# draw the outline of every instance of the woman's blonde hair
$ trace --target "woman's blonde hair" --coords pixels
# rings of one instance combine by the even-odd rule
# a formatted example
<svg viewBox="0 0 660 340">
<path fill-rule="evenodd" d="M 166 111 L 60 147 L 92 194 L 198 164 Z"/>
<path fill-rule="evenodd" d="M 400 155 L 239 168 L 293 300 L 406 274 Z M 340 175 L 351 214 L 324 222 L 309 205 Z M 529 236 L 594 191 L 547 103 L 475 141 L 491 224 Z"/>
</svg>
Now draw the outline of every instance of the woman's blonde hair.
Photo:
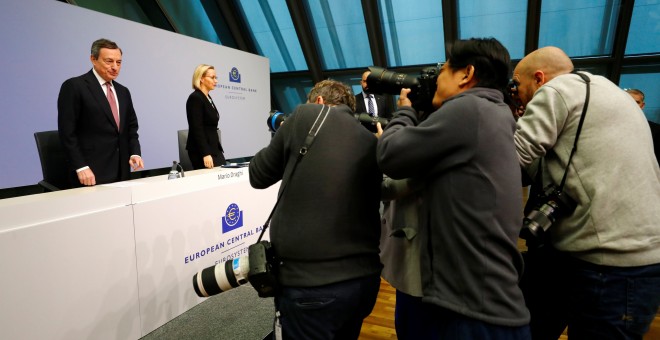
<svg viewBox="0 0 660 340">
<path fill-rule="evenodd" d="M 201 79 L 206 73 L 209 69 L 214 69 L 214 67 L 210 65 L 203 64 L 199 64 L 196 68 L 193 74 L 192 81 L 192 88 L 195 89 L 201 90 L 200 85 L 201 87 Z"/>
</svg>

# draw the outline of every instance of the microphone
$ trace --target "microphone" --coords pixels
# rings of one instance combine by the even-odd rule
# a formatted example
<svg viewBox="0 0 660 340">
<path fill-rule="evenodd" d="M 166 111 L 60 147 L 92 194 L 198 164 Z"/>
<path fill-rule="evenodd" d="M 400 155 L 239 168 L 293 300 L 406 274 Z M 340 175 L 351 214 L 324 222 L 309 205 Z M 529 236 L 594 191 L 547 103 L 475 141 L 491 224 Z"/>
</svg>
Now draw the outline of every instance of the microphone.
<svg viewBox="0 0 660 340">
<path fill-rule="evenodd" d="M 173 161 L 173 164 L 171 170 L 168 175 L 168 180 L 184 177 L 185 176 L 184 171 L 182 167 L 177 161 Z M 180 172 L 177 170 L 180 169 Z"/>
</svg>

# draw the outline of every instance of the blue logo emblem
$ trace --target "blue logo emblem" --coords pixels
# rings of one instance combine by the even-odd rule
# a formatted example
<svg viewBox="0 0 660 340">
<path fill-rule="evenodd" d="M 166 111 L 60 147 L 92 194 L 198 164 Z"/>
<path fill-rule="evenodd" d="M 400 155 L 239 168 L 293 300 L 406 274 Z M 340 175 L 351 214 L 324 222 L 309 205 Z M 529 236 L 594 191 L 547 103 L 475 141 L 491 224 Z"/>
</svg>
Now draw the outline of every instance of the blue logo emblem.
<svg viewBox="0 0 660 340">
<path fill-rule="evenodd" d="M 241 76 L 237 68 L 235 67 L 234 66 L 231 70 L 231 71 L 229 74 L 229 80 L 230 82 L 241 83 Z"/>
<path fill-rule="evenodd" d="M 228 206 L 224 217 L 222 217 L 222 233 L 225 233 L 243 226 L 243 217 L 242 212 L 239 208 L 237 204 L 233 203 Z"/>
</svg>

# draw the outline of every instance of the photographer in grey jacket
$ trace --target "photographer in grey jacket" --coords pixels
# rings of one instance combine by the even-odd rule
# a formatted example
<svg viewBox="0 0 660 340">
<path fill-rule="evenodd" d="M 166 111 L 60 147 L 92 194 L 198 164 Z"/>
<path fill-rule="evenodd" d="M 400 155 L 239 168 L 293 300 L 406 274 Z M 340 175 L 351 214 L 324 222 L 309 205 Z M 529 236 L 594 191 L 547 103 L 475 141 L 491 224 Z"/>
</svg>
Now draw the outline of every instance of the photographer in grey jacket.
<svg viewBox="0 0 660 340">
<path fill-rule="evenodd" d="M 589 79 L 589 99 L 586 103 L 587 82 L 573 72 L 573 64 L 568 56 L 558 47 L 544 47 L 531 53 L 521 60 L 515 68 L 513 78 L 519 98 L 526 111 L 517 123 L 515 143 L 520 163 L 533 179 L 537 176 L 532 172 L 540 163 L 542 186 L 559 186 L 567 166 L 584 106 L 588 103 L 576 150 L 568 168 L 564 191 L 575 203 L 574 211 L 566 211 L 548 229 L 548 247 L 557 249 L 544 259 L 547 264 L 536 268 L 531 262 L 529 270 L 538 272 L 542 276 L 529 278 L 526 300 L 532 303 L 532 333 L 542 339 L 557 339 L 567 322 L 570 339 L 641 339 L 654 317 L 660 303 L 660 171 L 654 156 L 651 135 L 648 124 L 642 112 L 628 94 L 604 77 L 583 72 Z M 565 324 L 555 325 L 552 331 L 547 327 L 561 318 Z M 554 294 L 554 299 L 543 299 L 549 293 Z"/>
</svg>

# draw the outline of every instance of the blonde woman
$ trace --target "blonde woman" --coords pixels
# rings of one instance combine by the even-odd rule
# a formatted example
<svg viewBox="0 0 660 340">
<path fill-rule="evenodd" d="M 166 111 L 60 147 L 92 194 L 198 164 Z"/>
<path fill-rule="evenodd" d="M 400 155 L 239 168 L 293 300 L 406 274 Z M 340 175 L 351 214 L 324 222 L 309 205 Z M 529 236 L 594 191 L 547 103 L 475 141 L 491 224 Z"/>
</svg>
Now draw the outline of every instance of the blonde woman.
<svg viewBox="0 0 660 340">
<path fill-rule="evenodd" d="M 192 86 L 194 90 L 190 95 L 186 103 L 186 110 L 189 129 L 186 147 L 191 162 L 194 169 L 211 168 L 225 164 L 225 160 L 218 133 L 219 112 L 209 93 L 211 90 L 215 89 L 217 82 L 216 72 L 213 66 L 202 64 L 197 66 L 194 72 L 192 82 Z"/>
</svg>

